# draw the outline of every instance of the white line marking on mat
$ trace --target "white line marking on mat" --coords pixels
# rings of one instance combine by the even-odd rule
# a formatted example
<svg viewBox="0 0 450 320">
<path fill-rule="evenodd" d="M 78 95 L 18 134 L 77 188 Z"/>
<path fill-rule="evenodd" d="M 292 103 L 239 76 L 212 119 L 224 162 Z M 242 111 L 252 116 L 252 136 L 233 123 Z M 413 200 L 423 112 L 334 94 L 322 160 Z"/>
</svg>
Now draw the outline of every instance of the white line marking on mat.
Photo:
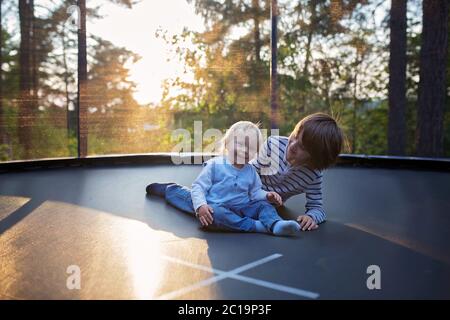
<svg viewBox="0 0 450 320">
<path fill-rule="evenodd" d="M 279 291 L 284 292 L 303 297 L 314 299 L 318 298 L 320 294 L 313 292 L 282 285 L 266 281 L 245 276 L 238 274 L 281 257 L 281 254 L 274 254 L 244 265 L 229 271 L 224 271 L 209 267 L 188 262 L 183 260 L 168 256 L 163 256 L 163 259 L 175 263 L 183 265 L 196 269 L 216 274 L 216 275 L 183 288 L 162 295 L 157 298 L 160 300 L 166 300 L 178 297 L 190 292 L 209 285 L 227 278 L 229 278 Z"/>
</svg>

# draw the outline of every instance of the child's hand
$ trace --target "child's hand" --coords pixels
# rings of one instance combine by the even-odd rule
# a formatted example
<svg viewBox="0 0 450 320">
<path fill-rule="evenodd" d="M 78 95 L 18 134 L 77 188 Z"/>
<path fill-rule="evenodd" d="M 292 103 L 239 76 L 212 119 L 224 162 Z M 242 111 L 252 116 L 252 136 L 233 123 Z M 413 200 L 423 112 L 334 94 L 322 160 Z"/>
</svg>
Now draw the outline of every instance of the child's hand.
<svg viewBox="0 0 450 320">
<path fill-rule="evenodd" d="M 283 204 L 282 197 L 276 192 L 271 191 L 273 192 L 268 192 L 266 197 L 269 202 L 278 205 L 276 206 L 281 206 Z"/>
<path fill-rule="evenodd" d="M 313 219 L 313 218 L 308 215 L 305 214 L 298 217 L 297 220 L 300 225 L 301 229 L 304 231 L 310 231 L 318 228 L 318 226 L 314 220 Z"/>
<path fill-rule="evenodd" d="M 207 226 L 213 223 L 213 210 L 209 205 L 205 204 L 204 204 L 197 209 L 197 213 L 196 215 L 197 217 L 200 221 L 202 225 L 203 226 Z"/>
</svg>

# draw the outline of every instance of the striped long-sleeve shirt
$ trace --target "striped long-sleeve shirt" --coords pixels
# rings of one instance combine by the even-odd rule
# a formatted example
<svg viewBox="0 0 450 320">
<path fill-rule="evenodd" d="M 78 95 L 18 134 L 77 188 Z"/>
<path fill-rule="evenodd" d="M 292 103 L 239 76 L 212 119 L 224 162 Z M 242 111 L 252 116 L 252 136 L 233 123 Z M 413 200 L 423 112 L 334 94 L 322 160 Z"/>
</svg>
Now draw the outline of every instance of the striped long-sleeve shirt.
<svg viewBox="0 0 450 320">
<path fill-rule="evenodd" d="M 286 159 L 286 154 L 288 142 L 288 137 L 278 136 L 270 136 L 264 144 L 262 149 L 257 159 L 252 160 L 251 163 L 256 169 L 261 179 L 263 186 L 263 190 L 270 191 L 274 191 L 280 194 L 284 201 L 294 195 L 305 193 L 306 197 L 306 214 L 313 218 L 316 223 L 320 223 L 326 220 L 326 215 L 323 209 L 322 192 L 322 179 L 323 175 L 320 170 L 311 170 L 303 166 L 294 167 L 289 164 Z"/>
</svg>

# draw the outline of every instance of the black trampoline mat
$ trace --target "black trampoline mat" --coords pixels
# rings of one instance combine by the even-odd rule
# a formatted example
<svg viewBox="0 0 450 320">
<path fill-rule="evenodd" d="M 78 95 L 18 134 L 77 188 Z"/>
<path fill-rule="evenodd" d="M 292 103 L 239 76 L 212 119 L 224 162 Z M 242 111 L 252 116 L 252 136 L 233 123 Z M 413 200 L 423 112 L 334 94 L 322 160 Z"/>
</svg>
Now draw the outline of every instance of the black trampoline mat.
<svg viewBox="0 0 450 320">
<path fill-rule="evenodd" d="M 138 165 L 41 170 L 0 175 L 0 299 L 450 299 L 450 173 L 425 171 L 336 167 L 325 172 L 323 194 L 328 220 L 315 231 L 302 233 L 300 237 L 285 238 L 259 234 L 204 232 L 193 217 L 177 211 L 158 198 L 145 196 L 145 185 L 154 181 L 173 182 L 190 185 L 200 170 L 200 166 Z M 304 212 L 304 194 L 289 200 L 280 214 L 286 218 L 293 219 Z M 381 271 L 381 289 L 369 290 L 367 286 L 367 267 L 377 265 Z M 81 289 L 68 290 L 68 266 L 78 266 L 81 273 Z"/>
</svg>

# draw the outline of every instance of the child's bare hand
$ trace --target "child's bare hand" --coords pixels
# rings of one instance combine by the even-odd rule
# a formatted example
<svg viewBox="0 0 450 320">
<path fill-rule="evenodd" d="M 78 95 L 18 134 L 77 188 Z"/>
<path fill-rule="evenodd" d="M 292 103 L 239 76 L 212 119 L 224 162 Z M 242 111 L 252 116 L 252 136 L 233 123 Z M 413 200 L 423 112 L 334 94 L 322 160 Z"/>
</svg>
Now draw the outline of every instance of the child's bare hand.
<svg viewBox="0 0 450 320">
<path fill-rule="evenodd" d="M 302 230 L 305 231 L 309 231 L 314 230 L 318 228 L 318 226 L 314 220 L 313 219 L 313 218 L 305 214 L 298 217 L 297 220 L 300 225 Z"/>
<path fill-rule="evenodd" d="M 276 192 L 271 191 L 273 192 L 268 192 L 266 197 L 269 202 L 278 205 L 276 206 L 281 206 L 283 204 L 282 197 Z"/>
<path fill-rule="evenodd" d="M 197 217 L 200 221 L 202 225 L 203 226 L 207 226 L 213 223 L 213 208 L 206 204 L 204 204 L 197 209 Z"/>
</svg>

